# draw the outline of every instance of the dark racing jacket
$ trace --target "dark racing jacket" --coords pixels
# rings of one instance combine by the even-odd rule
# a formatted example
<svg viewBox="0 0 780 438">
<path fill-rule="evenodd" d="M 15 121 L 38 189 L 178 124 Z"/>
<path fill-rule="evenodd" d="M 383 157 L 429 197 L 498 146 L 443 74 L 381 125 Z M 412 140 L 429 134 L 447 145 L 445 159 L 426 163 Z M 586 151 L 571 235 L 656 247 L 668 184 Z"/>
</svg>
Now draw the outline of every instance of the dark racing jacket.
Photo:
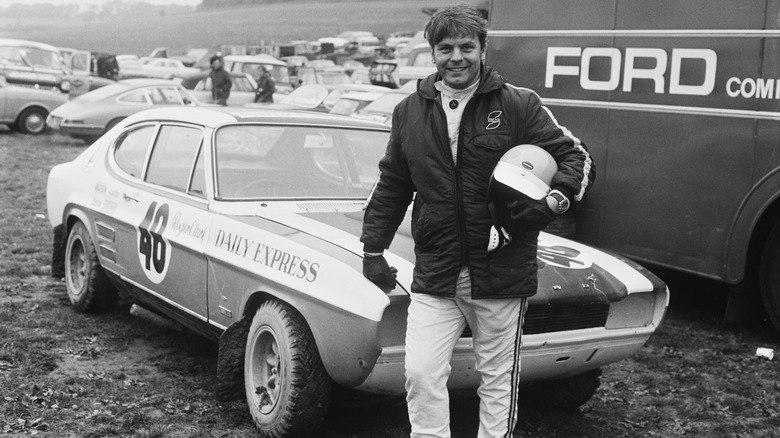
<svg viewBox="0 0 780 438">
<path fill-rule="evenodd" d="M 379 164 L 381 175 L 365 212 L 361 241 L 366 252 L 381 252 L 389 246 L 410 202 L 414 201 L 411 224 L 416 258 L 411 292 L 452 297 L 461 266 L 469 266 L 473 298 L 527 297 L 537 293 L 537 231 L 515 233 L 510 244 L 489 253 L 487 249 L 492 221 L 488 207 L 487 190 L 492 171 L 503 154 L 512 147 L 521 144 L 534 144 L 547 150 L 557 161 L 559 169 L 552 182 L 552 187 L 561 190 L 573 203 L 581 200 L 594 175 L 592 161 L 584 145 L 558 124 L 533 91 L 512 86 L 492 68 L 483 66 L 479 85 L 463 112 L 459 136 L 457 166 L 453 161 L 447 129 L 446 115 L 441 107 L 440 96 L 433 84 L 440 79 L 436 73 L 421 81 L 417 90 L 397 105 L 393 113 L 391 136 L 385 154 Z"/>
</svg>

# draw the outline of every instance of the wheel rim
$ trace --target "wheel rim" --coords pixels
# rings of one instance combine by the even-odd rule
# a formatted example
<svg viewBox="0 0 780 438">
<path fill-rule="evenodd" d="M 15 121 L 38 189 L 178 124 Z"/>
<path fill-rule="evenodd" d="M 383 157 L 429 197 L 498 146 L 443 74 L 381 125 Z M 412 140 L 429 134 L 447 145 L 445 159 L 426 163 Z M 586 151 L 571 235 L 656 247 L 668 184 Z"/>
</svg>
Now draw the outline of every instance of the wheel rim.
<svg viewBox="0 0 780 438">
<path fill-rule="evenodd" d="M 45 119 L 40 116 L 40 114 L 34 113 L 28 116 L 25 121 L 25 126 L 28 132 L 33 133 L 38 133 L 44 130 L 45 124 Z"/>
<path fill-rule="evenodd" d="M 272 412 L 277 406 L 282 386 L 282 378 L 281 361 L 277 337 L 269 327 L 264 326 L 256 334 L 253 341 L 252 354 L 250 358 L 251 382 L 254 389 L 251 402 L 258 410 L 262 414 L 266 415 Z"/>
<path fill-rule="evenodd" d="M 87 269 L 86 254 L 82 240 L 77 238 L 72 241 L 69 253 L 67 278 L 70 285 L 69 292 L 73 295 L 77 296 L 82 293 L 87 273 Z"/>
</svg>

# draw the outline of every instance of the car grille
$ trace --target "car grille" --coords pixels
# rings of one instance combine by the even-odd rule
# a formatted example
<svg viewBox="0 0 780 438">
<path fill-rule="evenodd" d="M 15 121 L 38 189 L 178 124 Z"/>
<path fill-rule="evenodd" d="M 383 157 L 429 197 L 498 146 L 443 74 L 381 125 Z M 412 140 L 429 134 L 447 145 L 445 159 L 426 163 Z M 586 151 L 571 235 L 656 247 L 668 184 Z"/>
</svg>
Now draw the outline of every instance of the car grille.
<svg viewBox="0 0 780 438">
<path fill-rule="evenodd" d="M 606 323 L 609 311 L 609 303 L 594 303 L 584 305 L 578 304 L 530 306 L 526 313 L 523 328 L 523 334 L 529 335 L 590 328 L 603 327 Z M 471 337 L 471 330 L 467 325 L 462 337 Z"/>
</svg>

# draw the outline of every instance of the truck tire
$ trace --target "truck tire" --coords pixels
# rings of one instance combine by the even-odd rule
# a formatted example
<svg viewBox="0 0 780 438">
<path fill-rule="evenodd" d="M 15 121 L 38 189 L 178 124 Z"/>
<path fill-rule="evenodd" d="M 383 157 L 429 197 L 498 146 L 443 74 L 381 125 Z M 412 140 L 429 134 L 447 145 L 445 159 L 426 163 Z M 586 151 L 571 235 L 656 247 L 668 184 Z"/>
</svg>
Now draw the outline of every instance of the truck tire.
<svg viewBox="0 0 780 438">
<path fill-rule="evenodd" d="M 551 410 L 570 411 L 575 410 L 591 399 L 600 385 L 601 368 L 597 368 L 577 375 L 561 379 L 541 382 L 533 385 L 527 389 L 530 400 L 530 406 L 546 410 Z"/>
<path fill-rule="evenodd" d="M 84 224 L 79 221 L 74 224 L 69 234 L 65 251 L 65 280 L 68 296 L 74 308 L 79 312 L 97 312 L 109 309 L 118 303 L 119 298 L 116 289 L 107 277 L 100 264 L 95 248 L 88 231 Z"/>
<path fill-rule="evenodd" d="M 32 107 L 24 110 L 18 117 L 16 124 L 18 131 L 24 134 L 39 135 L 46 131 L 46 120 L 48 113 L 44 108 Z"/>
<path fill-rule="evenodd" d="M 248 333 L 244 361 L 244 385 L 249 410 L 261 437 L 269 438 L 315 436 L 326 415 L 331 393 L 331 381 L 323 365 L 310 329 L 304 319 L 295 309 L 277 300 L 268 300 L 257 309 Z"/>
<path fill-rule="evenodd" d="M 767 314 L 770 320 L 776 329 L 780 331 L 780 220 L 771 228 L 764 245 L 761 255 L 759 267 L 759 280 L 762 299 Z"/>
</svg>

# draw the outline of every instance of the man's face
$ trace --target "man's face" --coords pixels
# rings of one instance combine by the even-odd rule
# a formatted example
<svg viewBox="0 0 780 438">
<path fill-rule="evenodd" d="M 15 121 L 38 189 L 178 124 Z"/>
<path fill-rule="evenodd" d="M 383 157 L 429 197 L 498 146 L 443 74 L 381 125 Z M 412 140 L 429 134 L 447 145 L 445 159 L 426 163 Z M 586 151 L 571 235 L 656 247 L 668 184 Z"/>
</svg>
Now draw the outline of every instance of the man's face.
<svg viewBox="0 0 780 438">
<path fill-rule="evenodd" d="M 213 69 L 218 69 L 220 66 L 221 68 L 222 63 L 220 59 L 215 59 L 211 64 Z"/>
<path fill-rule="evenodd" d="M 455 89 L 463 89 L 474 83 L 480 74 L 481 61 L 484 50 L 476 35 L 445 38 L 433 46 L 433 58 L 437 69 L 445 84 Z"/>
</svg>

